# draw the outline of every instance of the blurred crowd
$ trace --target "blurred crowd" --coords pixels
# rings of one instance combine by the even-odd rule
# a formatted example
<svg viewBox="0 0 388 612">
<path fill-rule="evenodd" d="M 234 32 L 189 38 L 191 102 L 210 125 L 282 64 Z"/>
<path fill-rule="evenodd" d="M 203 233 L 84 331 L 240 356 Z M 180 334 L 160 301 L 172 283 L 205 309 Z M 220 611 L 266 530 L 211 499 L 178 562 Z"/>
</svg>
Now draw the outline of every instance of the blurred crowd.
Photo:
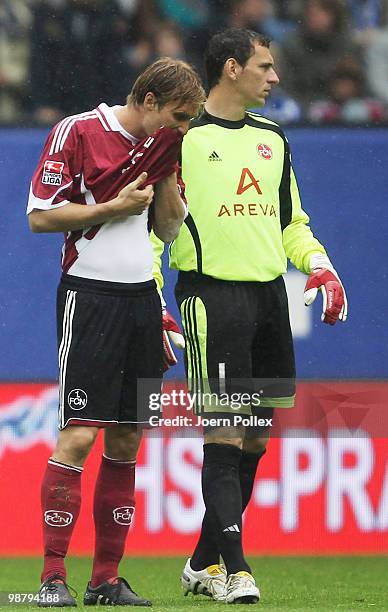
<svg viewBox="0 0 388 612">
<path fill-rule="evenodd" d="M 271 48 L 281 83 L 272 93 L 262 114 L 282 123 L 311 122 L 317 124 L 372 124 L 388 122 L 388 0 L 0 0 L 0 123 L 51 124 L 63 116 L 92 108 L 102 101 L 109 103 L 123 103 L 135 77 L 145 66 L 161 55 L 184 59 L 194 64 L 203 76 L 202 57 L 209 35 L 225 27 L 247 27 L 268 35 L 272 40 Z"/>
</svg>

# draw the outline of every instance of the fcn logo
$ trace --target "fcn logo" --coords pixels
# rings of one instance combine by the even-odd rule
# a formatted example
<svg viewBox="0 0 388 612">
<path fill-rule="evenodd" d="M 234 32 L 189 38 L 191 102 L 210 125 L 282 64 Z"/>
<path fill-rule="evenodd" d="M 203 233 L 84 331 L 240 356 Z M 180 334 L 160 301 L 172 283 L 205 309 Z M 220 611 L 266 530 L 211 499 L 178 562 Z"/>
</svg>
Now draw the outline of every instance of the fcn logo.
<svg viewBox="0 0 388 612">
<path fill-rule="evenodd" d="M 71 409 L 76 410 L 81 410 L 85 408 L 88 402 L 88 398 L 86 392 L 81 389 L 73 389 L 68 395 L 68 404 Z"/>
<path fill-rule="evenodd" d="M 264 159 L 268 160 L 272 159 L 273 154 L 271 148 L 267 145 L 262 143 L 258 145 L 257 146 L 257 151 L 260 156 Z"/>
<path fill-rule="evenodd" d="M 113 509 L 113 518 L 116 523 L 123 525 L 129 526 L 131 523 L 135 508 L 131 506 L 120 507 Z"/>
<path fill-rule="evenodd" d="M 57 510 L 49 510 L 44 512 L 44 519 L 46 523 L 50 526 L 57 527 L 65 527 L 71 524 L 73 520 L 73 515 L 68 512 Z"/>
</svg>

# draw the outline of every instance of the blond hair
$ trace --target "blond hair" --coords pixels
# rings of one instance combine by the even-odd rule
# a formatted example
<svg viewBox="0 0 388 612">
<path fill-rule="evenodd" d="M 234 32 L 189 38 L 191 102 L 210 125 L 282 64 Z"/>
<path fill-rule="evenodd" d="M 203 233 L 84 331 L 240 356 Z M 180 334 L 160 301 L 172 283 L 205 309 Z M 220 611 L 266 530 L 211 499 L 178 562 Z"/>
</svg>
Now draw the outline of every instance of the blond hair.
<svg viewBox="0 0 388 612">
<path fill-rule="evenodd" d="M 160 108 L 170 102 L 176 102 L 180 105 L 188 103 L 202 105 L 205 100 L 205 93 L 199 76 L 193 67 L 184 61 L 165 57 L 159 59 L 147 67 L 137 78 L 127 99 L 127 104 L 141 105 L 147 93 L 152 92 L 155 96 Z"/>
</svg>

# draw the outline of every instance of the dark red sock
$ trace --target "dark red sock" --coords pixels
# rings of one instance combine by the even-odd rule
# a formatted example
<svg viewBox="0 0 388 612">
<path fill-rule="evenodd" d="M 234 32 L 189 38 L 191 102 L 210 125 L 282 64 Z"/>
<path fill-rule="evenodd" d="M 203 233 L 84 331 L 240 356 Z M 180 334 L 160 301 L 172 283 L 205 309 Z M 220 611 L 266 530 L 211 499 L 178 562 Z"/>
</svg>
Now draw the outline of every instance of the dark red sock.
<svg viewBox="0 0 388 612">
<path fill-rule="evenodd" d="M 95 587 L 108 580 L 118 575 L 118 567 L 124 552 L 126 538 L 131 521 L 135 506 L 134 490 L 135 486 L 135 462 L 116 461 L 103 456 L 96 483 L 94 499 L 95 547 L 91 586 Z"/>
<path fill-rule="evenodd" d="M 73 530 L 78 517 L 81 503 L 81 482 L 82 468 L 66 465 L 50 459 L 43 479 L 41 491 L 41 498 L 43 525 L 44 557 L 44 565 L 41 576 L 42 582 L 52 575 L 57 574 L 66 577 L 64 562 Z"/>
</svg>

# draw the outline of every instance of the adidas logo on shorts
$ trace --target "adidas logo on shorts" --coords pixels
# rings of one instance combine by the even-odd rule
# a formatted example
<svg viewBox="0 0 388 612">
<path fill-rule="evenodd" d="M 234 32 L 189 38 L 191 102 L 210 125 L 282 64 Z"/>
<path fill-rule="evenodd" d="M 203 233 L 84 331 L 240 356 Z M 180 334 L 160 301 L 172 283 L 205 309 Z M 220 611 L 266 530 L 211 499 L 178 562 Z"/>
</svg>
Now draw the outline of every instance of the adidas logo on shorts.
<svg viewBox="0 0 388 612">
<path fill-rule="evenodd" d="M 225 532 L 235 532 L 239 533 L 240 531 L 239 526 L 236 524 L 233 525 L 228 527 L 227 527 L 222 531 Z"/>
</svg>

